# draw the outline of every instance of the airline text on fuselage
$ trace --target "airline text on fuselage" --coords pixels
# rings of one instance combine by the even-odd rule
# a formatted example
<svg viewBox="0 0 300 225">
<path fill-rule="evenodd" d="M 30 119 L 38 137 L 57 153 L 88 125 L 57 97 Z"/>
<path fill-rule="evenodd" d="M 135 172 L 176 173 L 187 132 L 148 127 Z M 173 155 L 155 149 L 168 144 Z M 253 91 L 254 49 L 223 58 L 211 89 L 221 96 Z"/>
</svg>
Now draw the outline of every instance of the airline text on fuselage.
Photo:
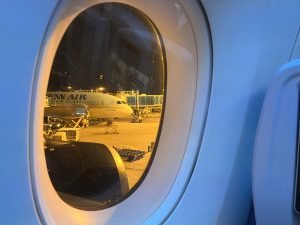
<svg viewBox="0 0 300 225">
<path fill-rule="evenodd" d="M 57 93 L 55 94 L 47 94 L 48 98 L 55 102 L 56 103 L 86 103 L 87 98 L 86 94 L 71 94 Z"/>
</svg>

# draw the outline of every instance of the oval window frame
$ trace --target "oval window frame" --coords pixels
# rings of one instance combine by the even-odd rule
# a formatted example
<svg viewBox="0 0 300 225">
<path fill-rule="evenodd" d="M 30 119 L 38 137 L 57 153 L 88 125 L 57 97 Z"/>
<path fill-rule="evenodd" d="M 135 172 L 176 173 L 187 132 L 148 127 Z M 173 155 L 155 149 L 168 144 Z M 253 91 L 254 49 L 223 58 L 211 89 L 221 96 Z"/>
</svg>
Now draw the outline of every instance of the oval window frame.
<svg viewBox="0 0 300 225">
<path fill-rule="evenodd" d="M 102 210 L 113 206 L 123 201 L 131 195 L 141 184 L 145 178 L 152 164 L 153 159 L 154 159 L 160 137 L 161 130 L 162 128 L 165 109 L 166 97 L 164 93 L 163 98 L 163 102 L 159 122 L 158 128 L 156 132 L 156 136 L 155 141 L 150 158 L 149 159 L 142 174 L 138 180 L 128 191 L 128 192 L 123 195 L 117 200 L 112 200 L 110 204 L 107 204 L 107 206 L 101 207 L 96 204 L 91 203 L 89 204 L 82 204 L 70 201 L 60 195 L 60 198 L 66 203 L 73 207 L 81 210 L 92 211 Z M 145 26 L 144 29 L 150 29 L 147 31 L 151 31 L 153 36 L 157 41 L 156 43 L 158 47 L 155 51 L 160 51 L 161 63 L 161 67 L 163 72 L 162 77 L 162 85 L 165 92 L 167 91 L 167 63 L 165 50 L 163 42 L 162 37 L 158 29 L 150 18 L 140 10 L 135 8 L 130 5 L 118 2 L 117 1 L 118 7 L 124 4 L 123 10 L 131 11 L 132 15 L 134 15 L 142 20 L 148 21 L 147 22 L 143 22 Z M 69 26 L 71 26 L 73 22 L 87 10 L 88 10 L 95 6 L 100 5 L 95 4 L 81 11 L 75 16 L 66 29 L 58 45 L 57 50 L 54 57 L 54 62 L 58 50 L 61 43 L 64 37 L 68 30 Z M 109 5 L 117 2 L 107 2 Z M 105 4 L 106 2 L 102 2 L 101 4 Z"/>
<path fill-rule="evenodd" d="M 30 135 L 29 146 L 31 179 L 34 201 L 41 221 L 47 223 L 70 224 L 104 224 L 109 221 L 110 223 L 135 224 L 141 224 L 149 219 L 153 222 L 161 223 L 167 218 L 178 203 L 187 186 L 197 159 L 200 145 L 204 130 L 209 101 L 212 65 L 212 51 L 210 33 L 206 17 L 203 9 L 199 3 L 191 0 L 183 0 L 163 2 L 157 0 L 149 1 L 145 0 L 137 1 L 126 0 L 114 1 L 97 0 L 85 1 L 62 0 L 57 6 L 50 20 L 41 48 L 36 66 L 32 92 L 29 131 Z M 168 101 L 165 106 L 165 116 L 162 122 L 162 127 L 156 154 L 151 167 L 140 187 L 125 200 L 113 207 L 98 211 L 85 211 L 76 209 L 63 202 L 56 193 L 49 178 L 44 155 L 41 150 L 43 146 L 42 128 L 43 122 L 43 107 L 50 71 L 56 50 L 64 33 L 74 17 L 84 10 L 96 4 L 106 2 L 117 2 L 131 5 L 145 13 L 155 24 L 162 36 L 163 42 L 169 46 L 166 48 L 168 72 L 167 77 L 167 95 Z M 177 33 L 174 29 L 180 26 L 178 17 L 189 24 L 186 33 L 181 33 L 182 37 L 176 37 Z M 190 52 L 194 56 L 192 66 L 187 62 L 184 67 L 175 64 L 180 59 L 187 60 Z M 181 48 L 180 42 L 184 40 L 189 49 Z M 166 23 L 173 23 L 172 18 L 177 18 L 175 28 Z M 179 154 L 169 155 L 170 151 L 162 151 L 169 148 Z M 185 100 L 178 109 L 178 100 Z M 194 70 L 185 77 L 185 71 Z M 183 88 L 182 80 L 187 83 Z M 162 164 L 161 160 L 169 159 Z M 168 17 L 163 11 L 168 11 Z M 177 126 L 182 129 L 176 131 Z M 178 41 L 173 43 L 172 39 Z M 174 72 L 171 77 L 169 73 Z"/>
</svg>

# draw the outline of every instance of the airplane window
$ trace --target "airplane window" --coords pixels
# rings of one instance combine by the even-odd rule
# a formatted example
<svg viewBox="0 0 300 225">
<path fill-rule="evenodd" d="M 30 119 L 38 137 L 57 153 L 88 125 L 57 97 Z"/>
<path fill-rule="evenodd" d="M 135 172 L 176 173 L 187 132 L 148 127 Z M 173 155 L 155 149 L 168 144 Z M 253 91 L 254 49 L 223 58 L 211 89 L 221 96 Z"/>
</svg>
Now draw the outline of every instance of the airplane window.
<svg viewBox="0 0 300 225">
<path fill-rule="evenodd" d="M 161 120 L 164 109 L 165 99 L 166 67 L 164 48 L 159 32 L 151 20 L 142 12 L 128 5 L 117 3 L 103 3 L 89 8 L 78 15 L 65 32 L 56 53 L 51 70 L 46 96 L 46 103 L 44 107 L 44 148 L 49 176 L 53 186 L 61 199 L 71 206 L 85 210 L 97 210 L 113 206 L 121 201 L 131 194 L 143 180 L 154 156 L 161 127 Z"/>
</svg>

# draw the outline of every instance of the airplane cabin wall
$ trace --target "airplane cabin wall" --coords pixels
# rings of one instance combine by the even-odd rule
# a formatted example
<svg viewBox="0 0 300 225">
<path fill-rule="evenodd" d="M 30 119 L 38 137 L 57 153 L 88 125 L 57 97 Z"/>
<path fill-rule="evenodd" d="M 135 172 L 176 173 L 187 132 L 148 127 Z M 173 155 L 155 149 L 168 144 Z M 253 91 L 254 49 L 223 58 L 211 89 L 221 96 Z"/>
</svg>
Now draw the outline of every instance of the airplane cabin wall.
<svg viewBox="0 0 300 225">
<path fill-rule="evenodd" d="M 30 176 L 28 156 L 29 150 L 28 142 L 30 98 L 35 66 L 39 51 L 40 46 L 50 17 L 56 5 L 57 1 L 49 0 L 40 1 L 36 0 L 26 1 L 18 0 L 20 1 L 3 1 L 2 4 L 0 27 L 1 31 L 0 39 L 1 83 L 0 81 L 1 107 L 0 111 L 1 123 L 0 130 L 1 150 L 0 199 L 1 203 L 0 218 L 0 224 L 31 224 L 39 224 L 37 216 L 34 209 L 30 180 Z"/>
<path fill-rule="evenodd" d="M 248 1 L 235 1 L 225 0 L 221 1 L 203 0 L 202 4 L 206 12 L 211 31 L 213 50 L 213 69 L 212 88 L 207 121 L 198 159 L 191 179 L 182 199 L 169 219 L 166 224 L 232 224 L 247 224 L 252 199 L 251 192 L 251 175 L 252 153 L 257 123 L 265 93 L 270 83 L 273 79 L 278 69 L 289 60 L 300 24 L 300 1 L 294 0 L 287 1 L 283 0 L 277 1 L 262 0 Z"/>
<path fill-rule="evenodd" d="M 211 31 L 213 50 L 213 74 L 211 96 L 207 121 L 203 139 L 198 141 L 201 146 L 197 163 L 195 169 L 185 193 L 174 211 L 167 220 L 165 224 L 246 224 L 251 203 L 251 164 L 253 144 L 259 113 L 266 89 L 280 66 L 289 60 L 300 23 L 300 1 L 294 0 L 269 1 L 269 0 L 244 1 L 218 0 L 202 0 L 203 6 L 206 12 Z M 1 173 L 0 177 L 1 185 L 0 199 L 2 205 L 0 215 L 0 224 L 39 224 L 38 218 L 35 211 L 31 192 L 28 150 L 29 112 L 34 70 L 40 47 L 47 24 L 58 1 L 47 0 L 41 1 L 34 0 L 28 1 L 2 2 L 2 9 L 0 26 L 1 30 L 0 41 L 1 50 L 0 55 L 2 80 L 0 86 L 2 105 L 0 112 L 1 120 L 0 132 L 1 148 Z"/>
</svg>

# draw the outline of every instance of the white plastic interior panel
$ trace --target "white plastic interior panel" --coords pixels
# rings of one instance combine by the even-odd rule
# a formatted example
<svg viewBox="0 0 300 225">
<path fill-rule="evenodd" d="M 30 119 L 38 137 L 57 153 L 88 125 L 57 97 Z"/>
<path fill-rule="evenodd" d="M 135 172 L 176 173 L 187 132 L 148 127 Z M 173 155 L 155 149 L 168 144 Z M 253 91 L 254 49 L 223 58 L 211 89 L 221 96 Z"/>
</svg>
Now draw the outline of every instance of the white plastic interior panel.
<svg viewBox="0 0 300 225">
<path fill-rule="evenodd" d="M 300 27 L 299 27 L 295 41 L 293 49 L 291 56 L 291 60 L 300 59 Z"/>
<path fill-rule="evenodd" d="M 258 121 L 265 93 L 281 66 L 293 59 L 299 58 L 300 0 L 271 1 L 267 0 L 240 1 L 224 0 L 44 0 L 17 1 L 2 1 L 0 47 L 1 74 L 0 91 L 2 101 L 0 134 L 1 144 L 1 203 L 0 224 L 57 224 L 61 225 L 80 224 L 133 224 L 208 225 L 225 224 L 236 225 L 247 224 L 250 208 L 252 203 L 251 176 L 253 146 Z M 43 107 L 50 71 L 57 48 L 65 31 L 75 17 L 90 6 L 106 2 L 119 2 L 131 5 L 146 14 L 153 22 L 161 34 L 166 51 L 167 67 L 167 85 L 165 115 L 157 152 L 149 172 L 142 184 L 134 193 L 121 203 L 105 210 L 95 211 L 78 210 L 68 205 L 59 198 L 50 181 L 45 160 L 43 140 Z M 282 96 L 277 98 L 272 90 L 268 96 L 270 107 L 265 107 L 263 115 L 266 125 L 262 121 L 259 128 L 254 165 L 254 205 L 258 224 L 298 224 L 299 220 L 293 208 L 296 142 L 299 78 L 293 71 L 299 67 L 296 62 L 281 70 L 282 75 L 273 88 Z"/>
<path fill-rule="evenodd" d="M 87 1 L 73 0 L 63 0 L 58 5 L 52 17 L 43 42 L 38 60 L 38 64 L 35 75 L 35 81 L 33 90 L 30 127 L 30 149 L 32 184 L 37 211 L 42 222 L 49 224 L 133 224 L 149 223 L 154 224 L 161 223 L 171 214 L 182 195 L 191 175 L 196 159 L 204 127 L 210 90 L 211 64 L 211 49 L 209 32 L 203 12 L 196 1 L 188 0 L 168 1 L 154 0 L 150 1 L 146 0 L 124 0 L 116 1 L 94 0 Z M 43 107 L 50 71 L 56 50 L 65 31 L 76 16 L 81 12 L 91 6 L 105 2 L 118 2 L 128 4 L 142 11 L 153 21 L 161 35 L 165 47 L 167 63 L 167 87 L 165 111 L 163 124 L 156 154 L 148 174 L 138 189 L 122 202 L 113 207 L 97 211 L 86 211 L 73 208 L 61 200 L 54 189 L 48 175 L 43 148 Z M 198 125 L 191 129 L 192 123 Z"/>
<path fill-rule="evenodd" d="M 294 197 L 295 179 L 298 135 L 299 113 L 300 59 L 289 63 L 282 67 L 278 74 L 277 79 L 273 82 L 268 91 L 266 96 L 260 118 L 259 127 L 258 125 L 253 161 L 253 195 L 256 220 L 258 225 L 263 224 L 281 225 L 282 224 L 290 225 L 295 224 L 300 224 L 300 216 L 295 213 L 294 206 Z"/>
<path fill-rule="evenodd" d="M 257 124 L 266 90 L 280 67 L 289 60 L 298 30 L 300 18 L 299 10 L 300 4 L 299 0 L 279 1 L 257 0 L 253 1 L 219 1 L 203 0 L 202 3 L 207 15 L 211 31 L 213 51 L 213 65 L 212 88 L 206 125 L 200 149 L 199 157 L 189 184 L 180 202 L 172 215 L 168 218 L 167 224 L 185 224 L 188 218 L 193 218 L 187 223 L 196 225 L 219 224 L 247 224 L 252 201 L 251 182 L 252 154 Z"/>
<path fill-rule="evenodd" d="M 1 15 L 0 55 L 1 67 L 0 78 L 1 76 L 0 89 L 1 96 L 7 96 L 2 99 L 3 106 L 0 111 L 0 115 L 2 119 L 2 124 L 0 129 L 1 151 L 1 180 L 0 197 L 1 201 L 0 224 L 27 224 L 38 225 L 39 221 L 36 215 L 34 204 L 32 200 L 32 194 L 29 169 L 28 145 L 29 131 L 29 110 L 31 99 L 31 92 L 33 80 L 33 75 L 37 57 L 45 32 L 50 17 L 56 5 L 56 1 L 42 1 L 34 0 L 32 1 L 5 1 L 0 3 L 3 8 Z"/>
</svg>

